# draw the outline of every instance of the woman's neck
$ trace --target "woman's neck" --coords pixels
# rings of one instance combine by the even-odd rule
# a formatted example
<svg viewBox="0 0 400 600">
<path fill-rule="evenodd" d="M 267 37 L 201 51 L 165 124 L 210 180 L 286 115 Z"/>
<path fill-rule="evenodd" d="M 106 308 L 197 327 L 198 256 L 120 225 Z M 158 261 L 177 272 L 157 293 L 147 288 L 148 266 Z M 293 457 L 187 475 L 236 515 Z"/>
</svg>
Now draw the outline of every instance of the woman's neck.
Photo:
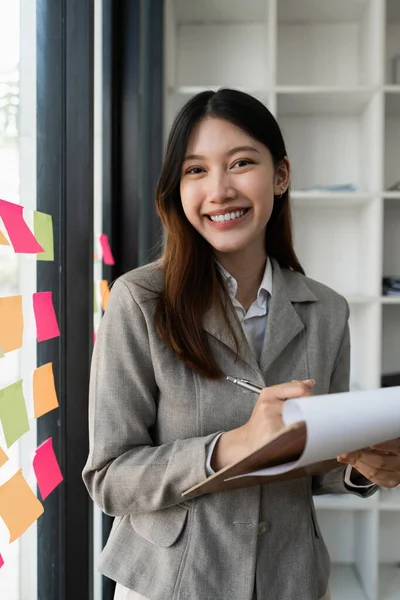
<svg viewBox="0 0 400 600">
<path fill-rule="evenodd" d="M 265 253 L 260 254 L 256 259 L 254 255 L 247 257 L 242 254 L 236 257 L 229 254 L 220 253 L 217 257 L 218 262 L 222 265 L 227 272 L 234 277 L 237 282 L 237 289 L 236 298 L 242 305 L 246 312 L 257 297 L 258 290 L 264 275 L 267 257 Z"/>
</svg>

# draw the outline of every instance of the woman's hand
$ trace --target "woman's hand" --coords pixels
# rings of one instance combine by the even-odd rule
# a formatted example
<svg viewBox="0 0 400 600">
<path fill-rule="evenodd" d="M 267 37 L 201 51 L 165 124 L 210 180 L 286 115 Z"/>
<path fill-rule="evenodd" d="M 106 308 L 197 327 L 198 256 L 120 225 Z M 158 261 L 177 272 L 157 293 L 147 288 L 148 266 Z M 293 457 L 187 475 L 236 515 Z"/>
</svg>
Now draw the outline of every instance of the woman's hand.
<svg viewBox="0 0 400 600">
<path fill-rule="evenodd" d="M 264 388 L 260 393 L 249 421 L 241 427 L 222 434 L 215 447 L 212 456 L 211 465 L 214 471 L 218 470 L 241 459 L 267 442 L 276 433 L 285 426 L 282 417 L 283 402 L 287 399 L 305 396 L 311 396 L 314 380 L 307 380 L 303 381 L 294 381 Z"/>
<path fill-rule="evenodd" d="M 400 439 L 398 439 L 375 445 L 370 448 L 354 452 L 343 454 L 338 457 L 338 462 L 349 464 L 361 474 L 372 482 L 382 487 L 393 488 L 400 484 Z"/>
</svg>

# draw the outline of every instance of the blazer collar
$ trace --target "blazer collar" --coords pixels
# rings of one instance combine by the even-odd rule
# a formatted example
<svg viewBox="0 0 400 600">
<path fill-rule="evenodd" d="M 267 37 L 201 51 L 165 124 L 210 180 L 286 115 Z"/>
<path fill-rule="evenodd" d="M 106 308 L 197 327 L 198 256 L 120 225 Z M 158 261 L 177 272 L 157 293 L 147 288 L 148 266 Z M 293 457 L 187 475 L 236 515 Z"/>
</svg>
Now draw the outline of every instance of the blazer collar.
<svg viewBox="0 0 400 600">
<path fill-rule="evenodd" d="M 281 269 L 276 259 L 271 259 L 273 270 L 273 293 L 270 299 L 267 320 L 267 324 L 262 351 L 259 365 L 253 352 L 248 343 L 239 320 L 233 307 L 229 305 L 228 317 L 239 343 L 239 355 L 260 375 L 264 375 L 291 340 L 299 334 L 304 328 L 304 324 L 293 306 L 293 302 L 314 302 L 318 299 L 308 286 L 304 277 L 299 273 L 285 269 Z M 211 307 L 203 317 L 203 329 L 236 352 L 234 339 L 224 324 L 222 319 L 215 307 Z"/>
</svg>

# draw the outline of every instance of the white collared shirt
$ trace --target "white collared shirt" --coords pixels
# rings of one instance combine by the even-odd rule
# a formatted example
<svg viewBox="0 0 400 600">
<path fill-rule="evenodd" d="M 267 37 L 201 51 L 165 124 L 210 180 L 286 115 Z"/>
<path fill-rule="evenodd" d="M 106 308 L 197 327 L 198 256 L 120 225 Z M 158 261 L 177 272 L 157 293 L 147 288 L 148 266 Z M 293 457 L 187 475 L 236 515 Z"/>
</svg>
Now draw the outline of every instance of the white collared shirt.
<svg viewBox="0 0 400 600">
<path fill-rule="evenodd" d="M 229 294 L 237 315 L 242 325 L 246 338 L 256 357 L 259 363 L 266 330 L 269 304 L 273 291 L 273 287 L 272 266 L 270 260 L 267 258 L 264 274 L 258 290 L 256 300 L 252 303 L 247 312 L 237 299 L 236 297 L 238 286 L 236 279 L 229 273 L 224 268 L 220 263 L 217 263 L 220 270 L 225 280 Z M 216 443 L 222 433 L 217 435 L 213 441 L 209 446 L 207 452 L 206 469 L 207 475 L 212 475 L 214 472 L 211 466 L 211 458 Z M 374 484 L 371 483 L 362 485 L 357 485 L 351 482 L 350 478 L 352 469 L 351 465 L 348 465 L 345 471 L 344 481 L 347 486 L 355 488 L 367 488 Z"/>
<path fill-rule="evenodd" d="M 246 312 L 244 308 L 236 298 L 238 286 L 236 279 L 231 275 L 217 262 L 218 266 L 225 280 L 229 294 L 237 315 L 242 325 L 246 338 L 258 361 L 260 360 L 261 352 L 265 335 L 269 302 L 272 292 L 272 266 L 270 260 L 267 259 L 263 277 L 257 293 L 256 299 Z"/>
</svg>

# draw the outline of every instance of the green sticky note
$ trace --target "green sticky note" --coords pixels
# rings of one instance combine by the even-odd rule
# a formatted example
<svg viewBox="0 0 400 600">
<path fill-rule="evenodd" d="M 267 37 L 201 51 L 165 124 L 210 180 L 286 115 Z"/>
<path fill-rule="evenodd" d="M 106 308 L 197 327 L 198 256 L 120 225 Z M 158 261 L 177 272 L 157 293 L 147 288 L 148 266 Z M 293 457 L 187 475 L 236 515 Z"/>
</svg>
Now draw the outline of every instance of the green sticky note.
<svg viewBox="0 0 400 600">
<path fill-rule="evenodd" d="M 94 283 L 93 286 L 94 293 L 93 302 L 93 312 L 96 313 L 98 312 L 97 293 L 96 292 L 96 283 Z"/>
<path fill-rule="evenodd" d="M 22 436 L 29 431 L 29 423 L 22 386 L 23 381 L 21 380 L 7 387 L 0 390 L 0 418 L 6 442 L 8 448 Z"/>
<path fill-rule="evenodd" d="M 54 261 L 54 248 L 53 229 L 52 216 L 42 212 L 34 211 L 34 233 L 38 243 L 44 248 L 44 252 L 37 253 L 37 260 L 44 261 Z"/>
</svg>

